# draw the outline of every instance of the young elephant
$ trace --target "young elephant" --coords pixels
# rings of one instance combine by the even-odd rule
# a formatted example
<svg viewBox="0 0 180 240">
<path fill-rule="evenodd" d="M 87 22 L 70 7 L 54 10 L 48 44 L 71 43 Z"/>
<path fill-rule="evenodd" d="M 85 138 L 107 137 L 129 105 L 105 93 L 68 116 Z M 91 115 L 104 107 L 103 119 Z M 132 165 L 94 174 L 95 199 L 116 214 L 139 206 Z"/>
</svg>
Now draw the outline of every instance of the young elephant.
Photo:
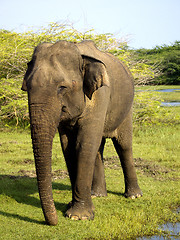
<svg viewBox="0 0 180 240">
<path fill-rule="evenodd" d="M 132 76 L 126 67 L 116 58 L 110 54 L 102 52 L 97 49 L 92 41 L 84 41 L 80 43 L 73 43 L 65 41 L 60 41 L 54 44 L 46 43 L 41 44 L 35 48 L 32 59 L 28 64 L 28 68 L 23 81 L 22 90 L 27 91 L 30 117 L 32 142 L 35 160 L 39 193 L 44 214 L 47 223 L 51 225 L 57 225 L 57 215 L 52 195 L 51 172 L 51 158 L 53 138 L 58 127 L 62 148 L 66 162 L 72 186 L 72 201 L 66 213 L 66 216 L 73 219 L 93 219 L 94 215 L 94 209 L 91 198 L 91 194 L 98 196 L 104 196 L 107 194 L 104 176 L 103 159 L 103 151 L 105 142 L 105 138 L 111 138 L 118 154 L 122 165 L 125 182 L 125 196 L 133 198 L 140 197 L 142 193 L 138 185 L 132 154 L 132 107 L 134 91 Z"/>
</svg>

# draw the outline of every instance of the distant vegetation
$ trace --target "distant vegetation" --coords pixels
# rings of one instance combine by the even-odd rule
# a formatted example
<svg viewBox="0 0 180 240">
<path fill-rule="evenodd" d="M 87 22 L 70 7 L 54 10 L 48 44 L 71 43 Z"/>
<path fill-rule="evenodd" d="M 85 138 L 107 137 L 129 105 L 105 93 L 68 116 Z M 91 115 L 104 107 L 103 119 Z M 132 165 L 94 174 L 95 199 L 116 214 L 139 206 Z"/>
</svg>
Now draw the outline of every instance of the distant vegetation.
<svg viewBox="0 0 180 240">
<path fill-rule="evenodd" d="M 41 28 L 36 31 L 31 31 L 23 33 L 18 33 L 4 30 L 0 30 L 0 123 L 9 126 L 18 126 L 25 127 L 29 125 L 27 102 L 27 94 L 22 92 L 21 89 L 22 79 L 27 67 L 27 63 L 30 59 L 34 49 L 34 47 L 43 42 L 55 42 L 59 40 L 66 40 L 74 42 L 78 42 L 84 40 L 93 40 L 99 49 L 103 51 L 107 51 L 113 54 L 128 65 L 134 77 L 135 85 L 164 84 L 179 84 L 180 80 L 180 42 L 176 42 L 172 45 L 159 47 L 149 50 L 147 49 L 131 50 L 128 46 L 127 42 L 119 40 L 112 34 L 96 34 L 94 30 L 90 30 L 83 33 L 79 32 L 70 25 L 64 24 L 50 23 L 47 28 Z M 154 106 L 158 105 L 154 102 Z"/>
<path fill-rule="evenodd" d="M 152 82 L 155 84 L 166 84 L 170 85 L 172 84 L 176 85 L 176 84 L 180 85 L 180 41 L 176 41 L 176 42 L 169 46 L 165 45 L 161 46 L 158 46 L 152 49 L 142 49 L 136 50 L 136 54 L 135 55 L 136 59 L 147 61 L 148 65 L 154 66 L 154 65 L 158 66 L 158 68 L 160 72 L 159 76 L 155 77 L 155 78 Z"/>
</svg>

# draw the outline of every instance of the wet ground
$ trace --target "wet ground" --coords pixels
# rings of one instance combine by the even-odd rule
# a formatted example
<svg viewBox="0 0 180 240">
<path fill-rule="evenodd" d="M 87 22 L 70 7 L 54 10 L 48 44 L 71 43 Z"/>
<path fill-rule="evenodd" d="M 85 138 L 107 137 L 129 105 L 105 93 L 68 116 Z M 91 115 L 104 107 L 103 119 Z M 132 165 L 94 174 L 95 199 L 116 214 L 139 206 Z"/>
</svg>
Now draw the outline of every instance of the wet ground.
<svg viewBox="0 0 180 240">
<path fill-rule="evenodd" d="M 155 91 L 162 92 L 169 92 L 180 91 L 180 88 L 176 88 L 178 89 L 167 89 L 157 90 Z"/>
<path fill-rule="evenodd" d="M 180 223 L 172 224 L 174 223 L 167 223 L 162 225 L 158 228 L 164 232 L 160 237 L 159 235 L 148 237 L 149 236 L 145 237 L 147 236 L 140 238 L 135 239 L 137 240 L 169 240 L 169 239 L 171 240 L 180 239 Z"/>
<path fill-rule="evenodd" d="M 179 101 L 176 101 L 172 102 L 163 102 L 161 105 L 161 106 L 170 107 L 180 106 L 180 102 Z M 176 91 L 180 92 L 180 89 L 163 89 L 161 90 L 157 90 L 155 91 L 162 92 L 167 92 L 167 93 Z"/>
<path fill-rule="evenodd" d="M 161 106 L 164 107 L 173 107 L 180 106 L 180 102 L 178 101 L 175 101 L 171 102 L 162 102 Z M 180 88 L 175 88 L 173 89 L 166 89 L 152 90 L 148 90 L 146 91 L 151 91 L 164 92 L 168 93 L 176 91 L 180 92 Z"/>
<path fill-rule="evenodd" d="M 159 229 L 163 231 L 163 234 L 161 236 L 157 235 L 148 237 L 149 236 L 145 236 L 141 238 L 137 238 L 136 240 L 173 240 L 180 239 L 180 225 L 179 221 L 178 223 L 171 223 L 169 222 L 167 223 L 160 226 L 159 225 Z M 180 207 L 176 210 L 180 215 Z"/>
<path fill-rule="evenodd" d="M 176 102 L 178 101 L 174 102 L 165 102 L 161 103 L 161 106 L 170 107 L 180 106 L 180 102 Z"/>
</svg>

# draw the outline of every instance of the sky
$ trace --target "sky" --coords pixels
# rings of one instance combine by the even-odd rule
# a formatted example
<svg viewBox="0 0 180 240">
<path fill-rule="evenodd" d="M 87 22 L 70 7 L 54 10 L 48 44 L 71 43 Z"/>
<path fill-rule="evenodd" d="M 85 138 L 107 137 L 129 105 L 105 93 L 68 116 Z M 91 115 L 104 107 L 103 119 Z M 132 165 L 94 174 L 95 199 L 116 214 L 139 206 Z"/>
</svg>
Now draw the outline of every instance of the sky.
<svg viewBox="0 0 180 240">
<path fill-rule="evenodd" d="M 51 22 L 66 22 L 73 23 L 74 28 L 82 32 L 92 29 L 93 28 L 97 34 L 110 33 L 114 34 L 117 38 L 128 40 L 128 44 L 130 48 L 138 49 L 139 48 L 153 48 L 157 46 L 168 45 L 180 40 L 180 0 L 87 0 L 89 1 L 83 0 L 0 0 L 0 29 L 12 30 L 18 32 L 28 31 L 34 27 L 46 27 Z"/>
</svg>

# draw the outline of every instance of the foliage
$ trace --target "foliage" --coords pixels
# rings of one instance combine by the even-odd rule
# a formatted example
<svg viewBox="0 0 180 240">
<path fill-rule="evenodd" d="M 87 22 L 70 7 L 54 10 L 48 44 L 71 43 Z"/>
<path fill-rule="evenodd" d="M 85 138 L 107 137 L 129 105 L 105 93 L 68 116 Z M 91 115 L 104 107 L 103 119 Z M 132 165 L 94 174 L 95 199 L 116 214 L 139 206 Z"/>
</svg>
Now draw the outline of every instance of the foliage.
<svg viewBox="0 0 180 240">
<path fill-rule="evenodd" d="M 167 83 L 170 84 L 180 84 L 180 51 L 176 52 L 175 51 L 171 51 L 173 52 L 168 53 L 164 59 L 163 64 L 164 65 L 162 69 L 163 75 L 163 81 L 169 82 Z M 178 49 L 180 50 L 180 48 Z"/>
<path fill-rule="evenodd" d="M 165 45 L 161 46 L 158 46 L 153 49 L 140 49 L 136 51 L 136 58 L 138 59 L 142 59 L 148 61 L 148 65 L 155 66 L 153 65 L 158 66 L 158 70 L 162 73 L 154 77 L 156 78 L 152 79 L 152 83 L 159 84 L 180 84 L 180 77 L 179 79 L 180 71 L 180 41 L 174 41 L 176 42 L 169 46 Z"/>
<path fill-rule="evenodd" d="M 0 82 L 0 105 L 1 109 L 0 110 L 1 122 L 6 126 L 13 125 L 17 127 L 19 124 L 21 127 L 25 127 L 29 125 L 29 118 L 28 111 L 27 98 L 26 93 L 23 93 L 17 90 L 19 86 L 18 81 L 19 83 L 18 79 L 8 79 L 2 78 Z"/>
<path fill-rule="evenodd" d="M 134 83 L 136 86 L 141 85 L 147 85 L 151 83 L 155 77 L 159 75 L 160 73 L 160 71 L 157 64 L 151 65 L 150 65 L 148 60 L 144 60 L 143 58 L 137 58 L 137 56 L 136 51 L 135 51 L 124 49 L 118 50 L 116 49 L 110 52 L 112 53 L 116 56 L 128 66 L 134 78 Z"/>
<path fill-rule="evenodd" d="M 180 122 L 180 114 L 179 116 L 180 107 L 162 107 L 161 105 L 164 100 L 162 94 L 163 96 L 163 94 L 156 91 L 136 91 L 136 92 L 134 100 L 134 109 L 133 116 L 134 126 L 137 127 L 144 125 L 172 125 L 179 124 Z M 176 93 L 175 91 L 174 94 L 171 94 L 171 99 Z"/>
<path fill-rule="evenodd" d="M 157 118 L 158 118 L 160 110 L 161 102 L 162 100 L 157 97 L 157 92 L 156 95 L 152 92 L 140 92 L 135 94 L 134 105 L 135 105 L 134 110 L 134 123 L 141 124 L 152 124 L 157 123 L 159 122 Z"/>
</svg>

